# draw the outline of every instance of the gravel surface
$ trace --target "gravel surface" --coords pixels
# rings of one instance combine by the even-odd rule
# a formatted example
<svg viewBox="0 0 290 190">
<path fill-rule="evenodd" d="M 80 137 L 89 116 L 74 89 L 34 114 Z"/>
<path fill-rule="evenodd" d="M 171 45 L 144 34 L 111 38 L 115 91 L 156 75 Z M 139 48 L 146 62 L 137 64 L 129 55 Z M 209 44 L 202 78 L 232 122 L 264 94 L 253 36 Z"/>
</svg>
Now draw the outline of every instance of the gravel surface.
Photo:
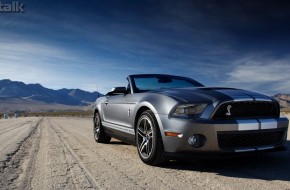
<svg viewBox="0 0 290 190">
<path fill-rule="evenodd" d="M 135 147 L 113 139 L 110 144 L 98 144 L 93 140 L 92 125 L 92 120 L 87 118 L 19 118 L 15 119 L 0 120 L 0 189 L 133 189 L 238 189 L 290 189 L 290 150 L 282 152 L 255 155 L 244 157 L 224 157 L 214 158 L 205 156 L 188 160 L 175 161 L 159 167 L 154 167 L 143 164 L 139 158 Z M 286 144 L 290 146 L 290 139 Z"/>
</svg>

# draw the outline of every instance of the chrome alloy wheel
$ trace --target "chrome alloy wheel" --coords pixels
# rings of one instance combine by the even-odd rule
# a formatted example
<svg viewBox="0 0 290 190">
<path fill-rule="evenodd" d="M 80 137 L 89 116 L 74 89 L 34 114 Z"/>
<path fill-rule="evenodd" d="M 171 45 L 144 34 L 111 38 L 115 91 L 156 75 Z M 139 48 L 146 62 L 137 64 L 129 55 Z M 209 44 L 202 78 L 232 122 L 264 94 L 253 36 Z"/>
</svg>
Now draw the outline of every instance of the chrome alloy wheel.
<svg viewBox="0 0 290 190">
<path fill-rule="evenodd" d="M 153 128 L 152 123 L 149 117 L 145 115 L 143 115 L 139 120 L 137 124 L 137 144 L 138 150 L 141 156 L 145 159 L 149 158 L 150 154 L 151 155 L 153 148 Z"/>
<path fill-rule="evenodd" d="M 100 125 L 101 125 L 99 116 L 97 113 L 95 116 L 94 131 L 94 136 L 96 140 L 98 140 L 100 135 Z"/>
</svg>

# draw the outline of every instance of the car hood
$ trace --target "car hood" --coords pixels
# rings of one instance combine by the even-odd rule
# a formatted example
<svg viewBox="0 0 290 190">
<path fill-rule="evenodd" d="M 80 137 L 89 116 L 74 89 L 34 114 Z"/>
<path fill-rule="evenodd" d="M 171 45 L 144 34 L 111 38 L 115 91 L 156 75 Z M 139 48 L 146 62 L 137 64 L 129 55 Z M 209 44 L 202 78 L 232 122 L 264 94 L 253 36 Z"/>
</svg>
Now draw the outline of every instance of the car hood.
<svg viewBox="0 0 290 190">
<path fill-rule="evenodd" d="M 165 89 L 161 89 L 157 91 L 153 91 L 156 93 L 163 94 L 182 102 L 208 102 L 223 101 L 244 100 L 260 100 L 273 101 L 275 100 L 267 96 L 253 92 L 244 90 L 231 88 L 215 87 L 198 87 L 196 88 L 185 88 Z"/>
</svg>

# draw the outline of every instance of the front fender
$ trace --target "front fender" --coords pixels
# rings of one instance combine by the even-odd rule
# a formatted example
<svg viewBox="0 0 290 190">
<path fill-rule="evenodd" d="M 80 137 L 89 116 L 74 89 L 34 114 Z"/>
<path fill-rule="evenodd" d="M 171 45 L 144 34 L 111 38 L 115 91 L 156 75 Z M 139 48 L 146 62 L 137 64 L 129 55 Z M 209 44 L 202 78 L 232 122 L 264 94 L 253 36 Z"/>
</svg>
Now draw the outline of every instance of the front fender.
<svg viewBox="0 0 290 190">
<path fill-rule="evenodd" d="M 101 97 L 97 99 L 94 105 L 94 112 L 95 114 L 97 110 L 98 111 L 100 115 L 102 122 L 103 120 L 103 115 L 101 111 L 101 104 L 105 102 L 107 98 L 105 97 Z"/>
<path fill-rule="evenodd" d="M 151 110 L 154 114 L 159 127 L 161 133 L 162 139 L 164 138 L 164 134 L 163 132 L 164 130 L 162 121 L 160 117 L 160 115 L 168 115 L 172 110 L 179 102 L 178 102 L 174 99 L 165 95 L 159 94 L 155 94 L 151 93 L 144 97 L 143 98 L 141 102 L 136 105 L 136 106 L 133 113 L 132 124 L 135 125 L 138 118 L 141 113 L 140 114 L 140 110 L 146 109 L 146 108 Z M 134 128 L 135 131 L 135 126 L 133 126 Z"/>
</svg>

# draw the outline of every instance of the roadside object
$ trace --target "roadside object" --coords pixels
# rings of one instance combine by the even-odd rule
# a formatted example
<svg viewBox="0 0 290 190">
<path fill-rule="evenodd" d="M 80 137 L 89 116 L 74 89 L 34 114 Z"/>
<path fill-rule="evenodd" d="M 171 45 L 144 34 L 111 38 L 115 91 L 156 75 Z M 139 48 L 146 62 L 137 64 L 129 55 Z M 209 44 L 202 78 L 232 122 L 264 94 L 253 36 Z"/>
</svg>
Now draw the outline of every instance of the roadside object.
<svg viewBox="0 0 290 190">
<path fill-rule="evenodd" d="M 3 117 L 4 119 L 8 119 L 8 114 L 4 114 Z"/>
</svg>

